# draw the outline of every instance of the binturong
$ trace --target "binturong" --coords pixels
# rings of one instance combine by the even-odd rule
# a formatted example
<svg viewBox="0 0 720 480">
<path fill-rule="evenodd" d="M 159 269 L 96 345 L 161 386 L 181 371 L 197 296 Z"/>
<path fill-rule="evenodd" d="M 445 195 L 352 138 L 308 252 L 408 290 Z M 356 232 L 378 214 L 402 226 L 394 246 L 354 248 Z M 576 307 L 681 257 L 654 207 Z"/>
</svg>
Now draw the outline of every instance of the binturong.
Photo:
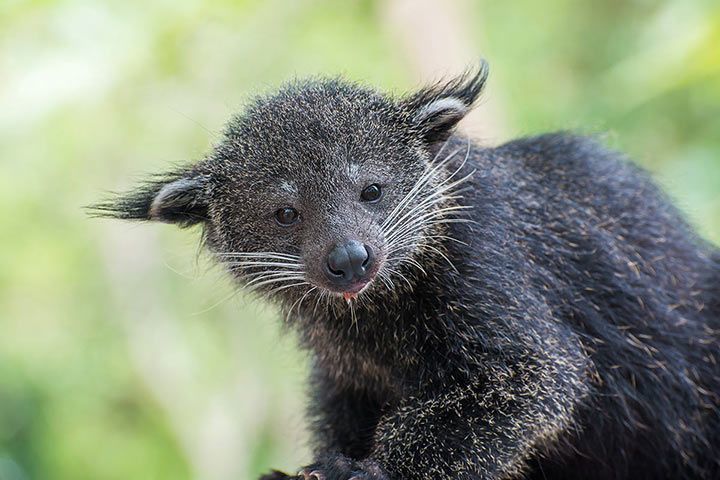
<svg viewBox="0 0 720 480">
<path fill-rule="evenodd" d="M 151 179 L 137 189 L 94 207 L 98 216 L 202 226 L 205 245 L 240 285 L 277 304 L 312 358 L 309 410 L 315 457 L 297 473 L 269 472 L 263 480 L 381 480 L 549 478 L 578 479 L 720 479 L 720 251 L 697 235 L 645 172 L 593 139 L 562 132 L 523 138 L 491 149 L 453 132 L 477 101 L 487 80 L 485 63 L 461 76 L 399 97 L 340 79 L 313 79 L 290 83 L 274 94 L 258 98 L 229 122 L 220 142 L 198 163 Z"/>
</svg>

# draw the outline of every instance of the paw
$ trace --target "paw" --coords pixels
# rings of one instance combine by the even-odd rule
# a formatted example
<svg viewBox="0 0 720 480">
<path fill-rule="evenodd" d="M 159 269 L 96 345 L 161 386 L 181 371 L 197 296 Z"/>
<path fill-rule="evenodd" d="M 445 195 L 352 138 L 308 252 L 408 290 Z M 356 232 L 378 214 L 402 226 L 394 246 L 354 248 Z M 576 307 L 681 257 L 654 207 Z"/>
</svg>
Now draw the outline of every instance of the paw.
<svg viewBox="0 0 720 480">
<path fill-rule="evenodd" d="M 355 461 L 347 457 L 337 454 L 323 456 L 315 463 L 301 470 L 296 478 L 299 480 L 389 480 L 382 468 L 375 462 L 369 460 L 359 461 Z"/>
</svg>

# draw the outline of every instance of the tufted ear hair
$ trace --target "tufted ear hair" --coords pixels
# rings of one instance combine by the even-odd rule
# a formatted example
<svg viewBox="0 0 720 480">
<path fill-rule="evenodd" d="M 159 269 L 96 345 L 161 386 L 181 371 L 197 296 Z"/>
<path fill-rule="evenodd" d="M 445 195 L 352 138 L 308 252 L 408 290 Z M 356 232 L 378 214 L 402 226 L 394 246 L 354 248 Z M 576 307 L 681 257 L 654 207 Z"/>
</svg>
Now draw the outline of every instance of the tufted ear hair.
<svg viewBox="0 0 720 480">
<path fill-rule="evenodd" d="M 176 224 L 182 227 L 190 226 L 207 220 L 208 212 L 208 182 L 207 177 L 192 171 L 185 170 L 156 176 L 143 183 L 134 190 L 126 193 L 114 195 L 114 197 L 89 207 L 90 215 L 97 217 L 112 218 L 132 220 L 150 220 Z"/>
<path fill-rule="evenodd" d="M 453 80 L 438 83 L 424 88 L 412 95 L 404 101 L 405 107 L 409 109 L 413 129 L 417 131 L 429 147 L 445 141 L 449 138 L 458 122 L 470 111 L 477 100 L 485 85 L 489 72 L 489 68 L 486 60 L 481 60 L 479 65 Z"/>
</svg>

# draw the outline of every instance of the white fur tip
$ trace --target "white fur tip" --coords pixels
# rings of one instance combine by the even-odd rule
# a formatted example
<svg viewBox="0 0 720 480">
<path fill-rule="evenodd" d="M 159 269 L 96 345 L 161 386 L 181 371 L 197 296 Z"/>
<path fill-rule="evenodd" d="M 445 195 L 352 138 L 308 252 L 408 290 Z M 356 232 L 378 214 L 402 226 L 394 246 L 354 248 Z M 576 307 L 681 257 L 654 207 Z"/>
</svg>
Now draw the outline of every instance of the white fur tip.
<svg viewBox="0 0 720 480">
<path fill-rule="evenodd" d="M 468 106 L 463 103 L 460 99 L 453 97 L 444 97 L 431 102 L 421 108 L 416 114 L 415 119 L 418 123 L 441 112 L 446 112 L 455 115 L 464 116 L 468 110 Z"/>
</svg>

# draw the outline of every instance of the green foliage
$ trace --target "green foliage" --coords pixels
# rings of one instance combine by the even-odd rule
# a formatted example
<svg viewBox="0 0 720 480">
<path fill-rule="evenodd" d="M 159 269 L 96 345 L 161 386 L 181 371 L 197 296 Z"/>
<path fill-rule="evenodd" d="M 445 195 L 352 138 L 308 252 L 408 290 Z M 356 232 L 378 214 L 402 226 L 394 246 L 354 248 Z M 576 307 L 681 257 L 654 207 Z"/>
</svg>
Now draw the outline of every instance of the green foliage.
<svg viewBox="0 0 720 480">
<path fill-rule="evenodd" d="M 337 73 L 399 92 L 418 84 L 402 51 L 384 19 L 381 1 L 170 1 L 10 0 L 0 6 L 0 433 L 0 479 L 250 478 L 270 465 L 291 469 L 308 459 L 301 417 L 306 358 L 295 350 L 292 336 L 282 339 L 275 311 L 235 292 L 221 271 L 197 253 L 197 232 L 176 231 L 166 226 L 135 226 L 87 219 L 81 207 L 100 198 L 104 189 L 122 189 L 132 184 L 133 176 L 202 157 L 224 122 L 253 92 L 269 90 L 288 77 Z M 720 10 L 713 1 L 512 2 L 486 1 L 468 3 L 472 44 L 493 66 L 488 94 L 498 100 L 507 119 L 507 137 L 565 128 L 602 133 L 657 175 L 705 236 L 720 241 Z"/>
</svg>

